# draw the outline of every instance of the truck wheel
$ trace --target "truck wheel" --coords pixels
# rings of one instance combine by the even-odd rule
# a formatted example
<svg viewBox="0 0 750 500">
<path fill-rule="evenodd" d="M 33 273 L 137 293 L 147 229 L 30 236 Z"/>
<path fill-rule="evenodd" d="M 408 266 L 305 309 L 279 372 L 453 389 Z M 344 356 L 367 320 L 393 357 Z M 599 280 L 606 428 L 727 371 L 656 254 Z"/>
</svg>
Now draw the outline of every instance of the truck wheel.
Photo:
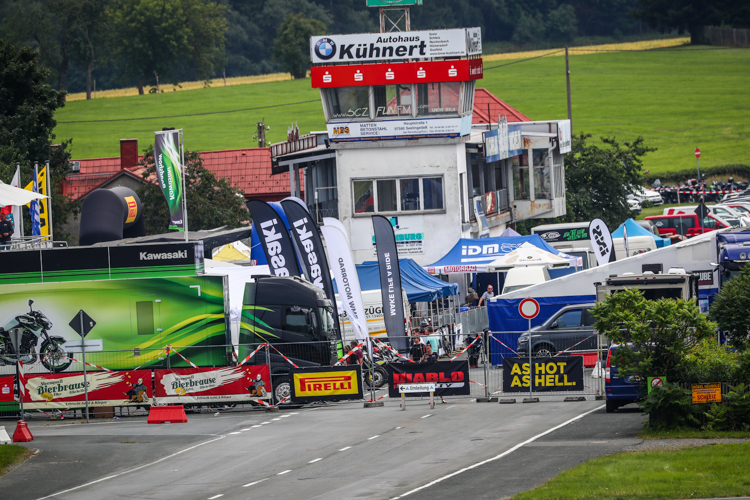
<svg viewBox="0 0 750 500">
<path fill-rule="evenodd" d="M 612 401 L 607 399 L 606 404 L 606 413 L 614 413 L 618 406 Z"/>
<path fill-rule="evenodd" d="M 535 347 L 532 354 L 536 357 L 550 357 L 554 356 L 555 352 L 554 348 L 548 345 L 545 344 Z"/>
<path fill-rule="evenodd" d="M 291 389 L 291 381 L 289 377 L 280 377 L 274 380 L 273 379 L 274 384 L 273 391 L 274 400 L 274 404 L 278 404 L 282 401 L 287 404 L 290 403 Z"/>
</svg>

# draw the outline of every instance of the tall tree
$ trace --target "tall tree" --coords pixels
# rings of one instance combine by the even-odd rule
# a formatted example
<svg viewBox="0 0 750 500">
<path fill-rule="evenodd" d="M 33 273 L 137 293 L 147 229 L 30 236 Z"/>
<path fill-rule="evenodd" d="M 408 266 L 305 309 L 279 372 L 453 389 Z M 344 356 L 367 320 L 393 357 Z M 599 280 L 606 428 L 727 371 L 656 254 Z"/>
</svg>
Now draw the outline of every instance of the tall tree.
<svg viewBox="0 0 750 500">
<path fill-rule="evenodd" d="M 273 54 L 274 59 L 282 65 L 283 69 L 291 74 L 293 78 L 304 78 L 311 64 L 309 52 L 309 40 L 311 36 L 325 34 L 325 26 L 322 22 L 307 18 L 302 14 L 290 14 L 279 28 L 278 35 L 274 41 Z"/>
<path fill-rule="evenodd" d="M 645 22 L 652 28 L 663 32 L 675 29 L 681 34 L 687 31 L 691 37 L 691 44 L 703 43 L 703 26 L 710 25 L 723 25 L 741 28 L 750 27 L 750 10 L 746 1 L 723 0 L 636 0 L 641 7 L 634 12 L 635 17 Z"/>
</svg>

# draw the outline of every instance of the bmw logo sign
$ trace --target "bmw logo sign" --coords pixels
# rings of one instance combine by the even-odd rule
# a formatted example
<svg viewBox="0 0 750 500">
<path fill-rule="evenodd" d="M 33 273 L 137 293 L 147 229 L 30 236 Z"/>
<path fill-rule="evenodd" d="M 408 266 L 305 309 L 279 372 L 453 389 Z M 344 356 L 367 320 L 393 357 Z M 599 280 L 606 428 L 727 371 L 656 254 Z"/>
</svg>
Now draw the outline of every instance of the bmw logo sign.
<svg viewBox="0 0 750 500">
<path fill-rule="evenodd" d="M 315 45 L 314 50 L 317 57 L 323 60 L 328 60 L 334 57 L 336 50 L 336 45 L 334 41 L 329 38 L 320 38 Z"/>
</svg>

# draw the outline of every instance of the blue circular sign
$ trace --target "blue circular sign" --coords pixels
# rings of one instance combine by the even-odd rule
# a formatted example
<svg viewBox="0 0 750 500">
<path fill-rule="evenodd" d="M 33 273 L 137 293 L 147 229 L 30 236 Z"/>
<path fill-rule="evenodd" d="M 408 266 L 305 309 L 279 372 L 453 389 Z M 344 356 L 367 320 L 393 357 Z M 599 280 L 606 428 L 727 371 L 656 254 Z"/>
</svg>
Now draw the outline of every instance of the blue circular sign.
<svg viewBox="0 0 750 500">
<path fill-rule="evenodd" d="M 317 57 L 323 60 L 328 60 L 334 57 L 336 50 L 336 45 L 334 41 L 329 38 L 322 38 L 316 42 L 314 49 L 315 53 Z"/>
</svg>

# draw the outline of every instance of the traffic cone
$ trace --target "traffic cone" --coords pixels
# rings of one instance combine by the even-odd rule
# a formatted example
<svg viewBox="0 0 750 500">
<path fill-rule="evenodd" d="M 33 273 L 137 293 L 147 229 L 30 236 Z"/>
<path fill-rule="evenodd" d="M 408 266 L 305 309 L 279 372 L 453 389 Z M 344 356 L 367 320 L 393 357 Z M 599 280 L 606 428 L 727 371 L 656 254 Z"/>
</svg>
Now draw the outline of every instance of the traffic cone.
<svg viewBox="0 0 750 500">
<path fill-rule="evenodd" d="M 34 439 L 25 421 L 19 420 L 15 431 L 13 437 L 13 442 L 29 442 Z"/>
</svg>

